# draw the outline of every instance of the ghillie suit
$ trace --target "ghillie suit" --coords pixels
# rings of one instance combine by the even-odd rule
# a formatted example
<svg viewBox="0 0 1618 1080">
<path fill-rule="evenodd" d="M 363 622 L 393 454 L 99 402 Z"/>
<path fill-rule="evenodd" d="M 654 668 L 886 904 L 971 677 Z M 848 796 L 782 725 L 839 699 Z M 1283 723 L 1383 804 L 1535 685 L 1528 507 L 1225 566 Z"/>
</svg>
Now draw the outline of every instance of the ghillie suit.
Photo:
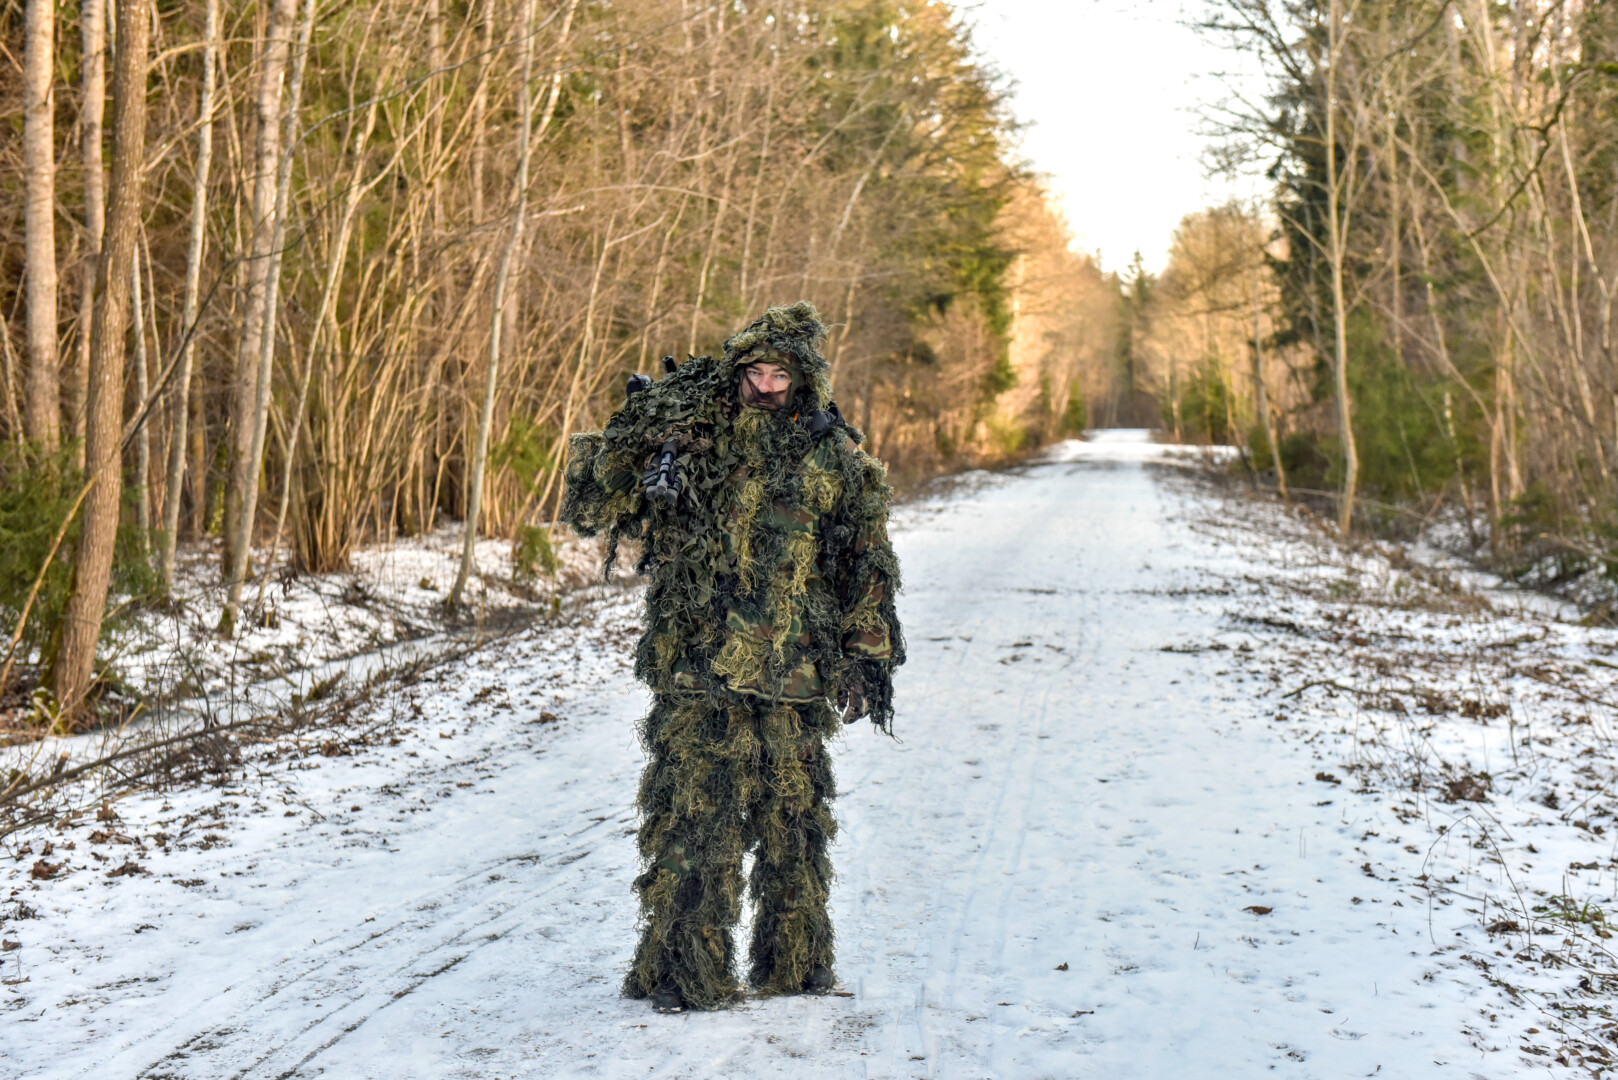
<svg viewBox="0 0 1618 1080">
<path fill-rule="evenodd" d="M 900 572 L 885 530 L 891 494 L 881 464 L 858 449 L 862 434 L 842 422 L 829 398 L 829 368 L 816 348 L 825 331 L 812 305 L 801 303 L 771 310 L 724 343 L 722 356 L 691 359 L 651 387 L 633 395 L 603 430 L 571 437 L 562 517 L 584 536 L 607 534 L 609 570 L 623 536 L 644 541 L 638 570 L 647 577 L 648 626 L 637 647 L 635 673 L 655 694 L 640 734 L 649 760 L 639 789 L 641 874 L 635 881 L 645 927 L 624 992 L 642 998 L 672 983 L 690 1008 L 713 1008 L 736 998 L 732 929 L 740 914 L 743 856 L 757 848 L 750 882 L 755 910 L 749 981 L 763 993 L 799 993 L 817 967 L 832 970 L 833 933 L 826 906 L 832 873 L 827 848 L 837 829 L 829 804 L 835 789 L 826 742 L 842 729 L 833 701 L 862 697 L 877 728 L 891 731 L 893 670 L 905 657 L 894 605 Z M 795 377 L 787 408 L 769 412 L 741 404 L 738 389 L 741 368 L 762 358 L 781 365 Z M 670 441 L 676 444 L 683 490 L 672 508 L 647 497 L 641 479 Z"/>
</svg>

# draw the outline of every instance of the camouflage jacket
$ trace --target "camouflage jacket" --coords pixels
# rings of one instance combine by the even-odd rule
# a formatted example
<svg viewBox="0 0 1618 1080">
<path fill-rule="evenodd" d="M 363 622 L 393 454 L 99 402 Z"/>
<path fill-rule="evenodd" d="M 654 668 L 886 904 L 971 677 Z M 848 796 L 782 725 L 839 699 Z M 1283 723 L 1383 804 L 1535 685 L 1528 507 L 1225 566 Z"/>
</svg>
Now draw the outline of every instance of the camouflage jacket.
<svg viewBox="0 0 1618 1080">
<path fill-rule="evenodd" d="M 649 578 L 647 627 L 637 650 L 636 674 L 656 692 L 751 696 L 798 704 L 856 688 L 866 697 L 874 723 L 887 731 L 892 717 L 892 670 L 904 660 L 904 642 L 893 605 L 900 574 L 885 528 L 891 493 L 881 464 L 859 449 L 860 432 L 837 421 L 818 433 L 801 410 L 771 414 L 737 404 L 724 363 L 700 357 L 629 401 L 603 430 L 572 437 L 563 518 L 586 536 L 605 531 L 613 552 L 620 536 L 643 541 L 639 570 Z M 665 441 L 677 441 L 685 491 L 673 509 L 644 498 L 640 479 Z"/>
</svg>

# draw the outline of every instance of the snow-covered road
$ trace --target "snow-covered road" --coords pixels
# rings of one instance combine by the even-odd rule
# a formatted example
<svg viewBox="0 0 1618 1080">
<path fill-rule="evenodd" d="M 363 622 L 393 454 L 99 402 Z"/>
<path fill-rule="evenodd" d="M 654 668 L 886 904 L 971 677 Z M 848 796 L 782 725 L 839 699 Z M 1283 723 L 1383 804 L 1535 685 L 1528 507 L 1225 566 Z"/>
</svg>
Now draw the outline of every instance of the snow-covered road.
<svg viewBox="0 0 1618 1080">
<path fill-rule="evenodd" d="M 910 641 L 894 741 L 854 728 L 839 747 L 838 997 L 765 1000 L 717 1014 L 658 1015 L 616 993 L 634 940 L 632 799 L 640 758 L 632 727 L 645 702 L 625 670 L 633 598 L 610 601 L 592 627 L 527 634 L 402 692 L 392 703 L 409 733 L 349 755 L 288 760 L 227 788 L 124 800 L 119 823 L 87 822 L 56 834 L 65 874 L 34 885 L 15 872 L 10 899 L 38 917 L 6 922 L 9 1011 L 0 1015 L 3 1073 L 31 1077 L 728 1077 L 1195 1078 L 1506 1075 L 1462 1031 L 1500 998 L 1474 970 L 1434 952 L 1455 931 L 1409 887 L 1370 877 L 1355 846 L 1380 800 L 1316 783 L 1309 747 L 1276 735 L 1256 682 L 1217 651 L 1164 651 L 1164 645 L 1228 632 L 1229 598 L 1212 582 L 1265 555 L 1190 527 L 1194 496 L 1151 475 L 1158 448 L 1124 436 L 1061 447 L 1038 464 L 972 477 L 902 510 L 894 533 L 908 585 L 901 607 Z M 147 873 L 105 876 L 132 852 Z M 140 842 L 90 844 L 92 827 Z"/>
</svg>

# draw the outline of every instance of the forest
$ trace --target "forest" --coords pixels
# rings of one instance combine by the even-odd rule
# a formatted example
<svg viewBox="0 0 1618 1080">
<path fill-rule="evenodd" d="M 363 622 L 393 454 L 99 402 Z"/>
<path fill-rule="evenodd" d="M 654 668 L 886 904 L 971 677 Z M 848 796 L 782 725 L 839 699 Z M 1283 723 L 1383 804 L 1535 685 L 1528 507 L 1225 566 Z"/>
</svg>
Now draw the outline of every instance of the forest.
<svg viewBox="0 0 1618 1080">
<path fill-rule="evenodd" d="M 1618 467 L 1618 356 L 1612 312 L 1618 289 L 1618 15 L 1609 4 L 1570 2 L 1222 0 L 1201 12 L 1201 30 L 1261 67 L 1262 79 L 1234 84 L 1203 118 L 1217 139 L 1214 168 L 1263 175 L 1268 194 L 1256 204 L 1214 207 L 1184 219 L 1163 275 L 1123 281 L 1130 340 L 1165 411 L 1163 423 L 1181 438 L 1241 444 L 1270 482 L 1329 511 L 1346 537 L 1355 526 L 1406 536 L 1443 523 L 1490 565 L 1535 586 L 1616 574 L 1613 470 Z"/>
<path fill-rule="evenodd" d="M 629 374 L 706 353 L 766 304 L 811 299 L 827 320 L 838 402 L 902 489 L 940 472 L 1010 461 L 1089 428 L 1149 425 L 1176 442 L 1232 445 L 1250 483 L 1321 510 L 1344 536 L 1450 528 L 1477 558 L 1535 585 L 1618 571 L 1618 346 L 1611 320 L 1618 287 L 1618 14 L 1590 2 L 1217 0 L 1194 10 L 1200 30 L 1262 68 L 1205 108 L 1212 171 L 1263 177 L 1263 198 L 1206 208 L 1184 218 L 1161 272 L 1077 251 L 1063 208 L 1020 154 L 1011 80 L 977 53 L 964 11 L 940 1 L 384 0 L 10 0 L 1 11 L 0 286 L 0 701 L 31 724 L 63 730 L 95 722 L 108 625 L 174 606 L 177 551 L 207 551 L 226 596 L 216 633 L 231 637 L 272 575 L 338 572 L 361 547 L 455 527 L 467 538 L 453 613 L 479 536 L 509 539 L 517 566 L 551 566 L 564 437 L 612 414 Z"/>
<path fill-rule="evenodd" d="M 1082 377 L 1111 347 L 1111 297 L 1095 260 L 1070 253 L 1066 227 L 1018 155 L 1002 79 L 977 60 L 957 12 L 943 3 L 825 0 L 796 4 L 454 0 L 353 5 L 314 0 L 18 1 L 0 15 L 0 110 L 7 126 L 0 205 L 4 349 L 0 522 L 0 610 L 11 633 L 0 684 L 39 718 L 68 724 L 97 694 L 96 643 L 106 620 L 171 603 L 177 546 L 214 550 L 227 597 L 219 634 L 254 616 L 251 585 L 281 566 L 316 574 L 343 568 L 356 547 L 469 521 L 468 534 L 507 537 L 529 565 L 549 560 L 563 436 L 611 415 L 628 374 L 709 351 L 765 305 L 808 298 L 825 314 L 841 407 L 902 482 L 968 461 L 1002 459 L 1084 426 Z"/>
</svg>

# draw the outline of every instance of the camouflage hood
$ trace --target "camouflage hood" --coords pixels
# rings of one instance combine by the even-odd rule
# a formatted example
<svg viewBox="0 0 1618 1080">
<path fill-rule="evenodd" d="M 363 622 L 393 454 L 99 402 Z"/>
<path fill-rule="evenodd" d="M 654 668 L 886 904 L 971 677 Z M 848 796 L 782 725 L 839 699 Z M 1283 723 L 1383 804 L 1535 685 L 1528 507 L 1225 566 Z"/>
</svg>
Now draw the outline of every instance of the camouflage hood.
<svg viewBox="0 0 1618 1080">
<path fill-rule="evenodd" d="M 805 300 L 789 306 L 773 307 L 723 343 L 722 355 L 716 366 L 721 380 L 733 388 L 740 376 L 740 369 L 755 361 L 766 360 L 782 364 L 795 375 L 795 411 L 811 414 L 826 409 L 831 401 L 829 364 L 818 350 L 828 331 L 814 306 Z"/>
</svg>

